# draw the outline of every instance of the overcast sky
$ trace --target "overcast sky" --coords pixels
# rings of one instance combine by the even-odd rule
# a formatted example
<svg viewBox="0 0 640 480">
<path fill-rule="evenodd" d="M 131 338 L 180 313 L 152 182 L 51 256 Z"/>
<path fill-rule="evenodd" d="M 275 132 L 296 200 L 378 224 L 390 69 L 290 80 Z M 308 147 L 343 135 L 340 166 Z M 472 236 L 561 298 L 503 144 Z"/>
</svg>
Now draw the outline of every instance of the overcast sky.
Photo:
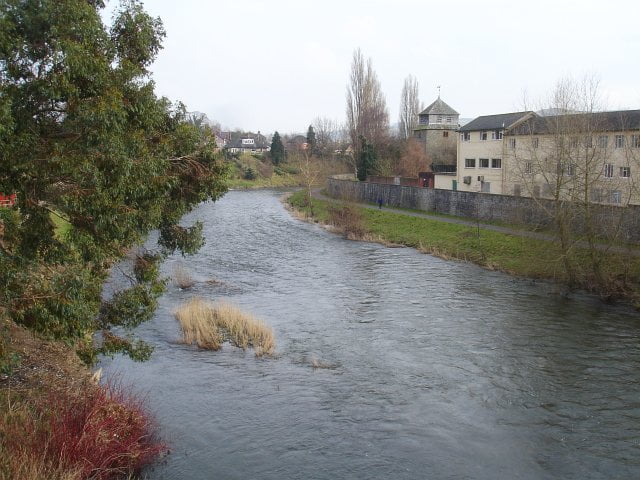
<svg viewBox="0 0 640 480">
<path fill-rule="evenodd" d="M 609 109 L 640 109 L 640 1 L 580 1 L 566 0 L 510 1 L 344 0 L 240 0 L 218 1 L 190 0 L 146 0 L 143 5 L 152 16 L 161 16 L 168 35 L 152 69 L 158 94 L 184 102 L 190 110 L 199 110 L 226 127 L 271 133 L 304 132 L 315 117 L 324 116 L 343 122 L 345 117 L 345 96 L 352 54 L 358 46 L 372 61 L 386 98 L 392 124 L 397 122 L 401 90 L 405 77 L 411 73 L 418 79 L 421 99 L 426 106 L 437 97 L 437 85 L 442 85 L 442 99 L 465 117 L 522 110 L 524 92 L 532 99 L 544 97 L 561 77 L 596 74 Z M 105 16 L 118 3 L 109 0 Z"/>
</svg>

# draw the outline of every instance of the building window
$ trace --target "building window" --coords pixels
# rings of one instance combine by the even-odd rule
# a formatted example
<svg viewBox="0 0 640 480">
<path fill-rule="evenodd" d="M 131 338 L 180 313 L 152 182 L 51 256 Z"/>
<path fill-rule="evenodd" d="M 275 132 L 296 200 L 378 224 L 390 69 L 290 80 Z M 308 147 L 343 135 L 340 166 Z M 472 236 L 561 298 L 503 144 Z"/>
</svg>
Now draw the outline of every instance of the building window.
<svg viewBox="0 0 640 480">
<path fill-rule="evenodd" d="M 475 168 L 475 158 L 466 158 L 465 161 L 465 168 Z"/>
<path fill-rule="evenodd" d="M 500 130 L 494 130 L 496 131 L 492 131 L 492 140 L 501 140 L 503 137 L 503 132 Z"/>
<path fill-rule="evenodd" d="M 442 115 L 438 115 L 437 118 L 437 123 L 443 123 L 443 117 Z"/>
<path fill-rule="evenodd" d="M 532 138 L 532 146 L 535 150 L 536 149 L 539 147 L 539 138 L 535 137 L 536 138 Z"/>
<path fill-rule="evenodd" d="M 515 149 L 516 147 L 516 139 L 514 138 L 510 138 L 509 141 L 509 146 L 511 149 Z"/>
<path fill-rule="evenodd" d="M 445 138 L 449 136 L 449 132 L 448 131 L 444 131 L 443 133 L 443 137 L 445 137 Z"/>
<path fill-rule="evenodd" d="M 463 132 L 461 136 L 463 141 L 470 141 L 470 132 Z"/>
<path fill-rule="evenodd" d="M 489 168 L 489 159 L 485 158 L 480 158 L 479 161 L 479 167 L 482 168 Z"/>
<path fill-rule="evenodd" d="M 575 174 L 576 168 L 576 164 L 571 163 L 567 165 L 566 170 L 566 174 L 569 176 L 574 176 Z"/>
<path fill-rule="evenodd" d="M 486 141 L 488 137 L 488 135 L 486 131 L 483 131 L 482 133 L 481 131 L 480 138 L 482 141 Z"/>
<path fill-rule="evenodd" d="M 576 137 L 572 137 L 570 141 L 571 148 L 578 148 L 579 142 L 578 138 Z"/>
<path fill-rule="evenodd" d="M 625 139 L 624 135 L 615 135 L 615 148 L 624 148 L 625 140 Z"/>
<path fill-rule="evenodd" d="M 601 202 L 602 200 L 602 189 L 597 188 L 593 188 L 590 193 L 590 197 L 592 202 Z"/>
<path fill-rule="evenodd" d="M 604 167 L 604 177 L 608 178 L 612 178 L 614 174 L 614 165 L 612 164 L 605 164 Z"/>
<path fill-rule="evenodd" d="M 608 142 L 608 136 L 604 135 L 598 137 L 598 147 L 601 148 L 607 148 Z"/>
<path fill-rule="evenodd" d="M 524 172 L 526 174 L 532 174 L 533 172 L 533 167 L 532 162 L 527 162 L 525 163 Z"/>
<path fill-rule="evenodd" d="M 616 204 L 620 204 L 622 199 L 621 192 L 622 191 L 616 190 L 611 190 L 610 193 L 610 202 Z"/>
<path fill-rule="evenodd" d="M 491 161 L 491 168 L 495 168 L 497 169 L 501 168 L 501 159 L 499 158 L 493 158 Z"/>
<path fill-rule="evenodd" d="M 452 124 L 453 120 L 452 116 L 447 116 L 446 122 L 450 124 L 451 122 Z"/>
<path fill-rule="evenodd" d="M 634 148 L 640 148 L 640 135 L 632 135 L 631 138 L 631 147 Z"/>
<path fill-rule="evenodd" d="M 592 148 L 593 146 L 593 138 L 592 136 L 589 136 L 585 137 L 585 147 L 588 148 Z"/>
<path fill-rule="evenodd" d="M 630 167 L 628 166 L 624 166 L 626 167 L 620 167 L 620 177 L 626 178 L 630 178 L 631 176 L 630 171 Z"/>
</svg>

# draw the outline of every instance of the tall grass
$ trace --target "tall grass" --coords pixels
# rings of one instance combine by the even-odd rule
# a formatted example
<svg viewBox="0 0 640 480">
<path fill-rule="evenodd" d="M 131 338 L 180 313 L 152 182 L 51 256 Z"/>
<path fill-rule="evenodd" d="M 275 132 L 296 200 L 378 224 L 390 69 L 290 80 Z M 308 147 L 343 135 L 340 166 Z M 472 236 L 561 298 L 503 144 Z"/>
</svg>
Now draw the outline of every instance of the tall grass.
<svg viewBox="0 0 640 480">
<path fill-rule="evenodd" d="M 78 391 L 54 389 L 46 398 L 28 402 L 12 400 L 8 394 L 1 400 L 8 403 L 0 411 L 0 478 L 74 480 L 89 479 L 104 480 L 132 475 L 151 462 L 167 448 L 158 440 L 156 426 L 144 407 L 144 402 L 127 389 L 117 385 L 89 386 Z"/>
<path fill-rule="evenodd" d="M 232 304 L 225 302 L 210 303 L 198 298 L 192 298 L 178 309 L 175 315 L 181 326 L 183 337 L 183 342 L 187 344 L 196 344 L 199 348 L 215 350 L 220 349 L 224 341 L 228 341 L 237 347 L 244 349 L 251 347 L 255 350 L 256 356 L 269 355 L 275 351 L 275 337 L 272 329 L 261 320 Z"/>
</svg>

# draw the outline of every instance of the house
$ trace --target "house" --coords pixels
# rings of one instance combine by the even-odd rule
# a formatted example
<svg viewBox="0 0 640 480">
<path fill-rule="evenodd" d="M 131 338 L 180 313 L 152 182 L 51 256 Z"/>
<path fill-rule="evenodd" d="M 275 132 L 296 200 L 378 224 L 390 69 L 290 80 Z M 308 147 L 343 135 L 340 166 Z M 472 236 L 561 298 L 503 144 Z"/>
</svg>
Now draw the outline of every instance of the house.
<svg viewBox="0 0 640 480">
<path fill-rule="evenodd" d="M 258 132 L 257 134 L 247 133 L 226 143 L 225 148 L 231 153 L 235 153 L 262 154 L 270 150 L 270 146 L 268 143 L 266 138 Z"/>
<path fill-rule="evenodd" d="M 425 152 L 430 158 L 432 163 L 431 167 L 434 172 L 453 172 L 456 168 L 456 132 L 458 128 L 459 114 L 439 97 L 418 115 L 418 123 L 413 132 L 414 137 L 424 146 Z"/>
<path fill-rule="evenodd" d="M 534 114 L 529 111 L 481 116 L 476 118 L 459 129 L 459 133 L 457 141 L 457 181 L 453 188 L 463 191 L 468 191 L 503 194 L 503 179 L 504 138 L 505 131 L 516 126 Z"/>
</svg>

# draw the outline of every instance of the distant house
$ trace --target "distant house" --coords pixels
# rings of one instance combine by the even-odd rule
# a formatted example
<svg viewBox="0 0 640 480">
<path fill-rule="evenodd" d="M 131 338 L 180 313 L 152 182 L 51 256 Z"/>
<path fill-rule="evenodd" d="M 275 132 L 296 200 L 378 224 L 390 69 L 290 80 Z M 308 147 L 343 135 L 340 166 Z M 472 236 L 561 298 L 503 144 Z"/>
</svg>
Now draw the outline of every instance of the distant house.
<svg viewBox="0 0 640 480">
<path fill-rule="evenodd" d="M 308 147 L 308 145 L 306 137 L 302 135 L 296 135 L 287 139 L 285 145 L 285 149 L 289 152 L 294 152 L 306 150 Z"/>
<path fill-rule="evenodd" d="M 261 154 L 270 151 L 270 146 L 268 143 L 266 138 L 258 132 L 257 134 L 249 133 L 226 143 L 225 148 L 227 150 L 231 153 L 238 153 Z"/>
</svg>

